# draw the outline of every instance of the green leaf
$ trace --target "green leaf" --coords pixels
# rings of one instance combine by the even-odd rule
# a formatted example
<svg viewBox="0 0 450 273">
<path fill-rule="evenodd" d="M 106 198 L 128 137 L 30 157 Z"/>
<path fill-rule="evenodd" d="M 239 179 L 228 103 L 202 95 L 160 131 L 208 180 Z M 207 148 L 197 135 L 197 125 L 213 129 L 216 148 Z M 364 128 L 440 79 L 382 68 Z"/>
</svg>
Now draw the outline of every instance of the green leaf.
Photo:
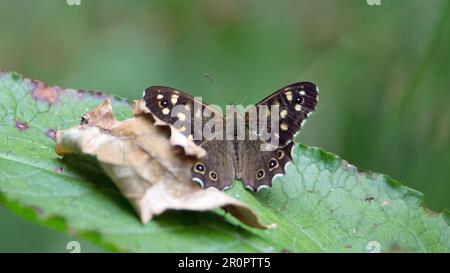
<svg viewBox="0 0 450 273">
<path fill-rule="evenodd" d="M 100 103 L 107 96 L 99 93 L 49 87 L 40 82 L 24 79 L 16 73 L 0 72 L 0 202 L 16 213 L 28 219 L 64 232 L 84 237 L 112 251 L 224 252 L 229 251 L 278 252 L 282 251 L 303 252 L 353 252 L 388 251 L 414 251 L 433 252 L 450 250 L 449 211 L 438 214 L 424 208 L 422 195 L 381 174 L 359 173 L 355 167 L 333 155 L 316 148 L 296 145 L 293 152 L 293 163 L 287 169 L 287 175 L 275 180 L 273 188 L 254 193 L 245 190 L 239 182 L 227 193 L 247 203 L 258 212 L 266 223 L 278 223 L 275 230 L 259 231 L 240 225 L 235 219 L 221 211 L 202 213 L 175 211 L 158 216 L 147 225 L 142 225 L 131 207 L 92 159 L 77 157 L 58 158 L 54 151 L 54 135 L 56 130 L 70 127 L 78 123 L 80 116 Z M 131 116 L 131 104 L 127 100 L 110 96 L 117 119 L 123 119 Z"/>
<path fill-rule="evenodd" d="M 358 172 L 357 168 L 336 156 L 320 149 L 297 145 L 293 152 L 293 164 L 287 168 L 287 175 L 275 181 L 271 190 L 253 194 L 238 188 L 232 190 L 232 194 L 251 205 L 259 214 L 264 216 L 262 220 L 277 222 L 280 228 L 268 236 L 271 240 L 293 252 L 313 251 L 318 252 L 369 252 L 376 251 L 378 247 L 381 252 L 448 252 L 450 247 L 449 211 L 440 214 L 430 211 L 424 206 L 422 194 L 382 174 Z"/>
</svg>

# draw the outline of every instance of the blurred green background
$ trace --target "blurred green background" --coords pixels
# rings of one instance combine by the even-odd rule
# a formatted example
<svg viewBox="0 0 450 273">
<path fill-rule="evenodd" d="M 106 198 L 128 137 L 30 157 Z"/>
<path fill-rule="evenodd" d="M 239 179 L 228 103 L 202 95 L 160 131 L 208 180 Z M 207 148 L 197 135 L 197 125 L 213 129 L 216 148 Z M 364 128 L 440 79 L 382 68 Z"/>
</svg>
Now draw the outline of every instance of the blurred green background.
<svg viewBox="0 0 450 273">
<path fill-rule="evenodd" d="M 81 0 L 81 6 L 69 6 L 65 0 L 1 0 L 0 5 L 0 67 L 55 85 L 80 89 L 94 89 L 135 99 L 140 97 L 144 88 L 151 85 L 169 85 L 203 98 L 206 102 L 224 105 L 225 103 L 212 84 L 201 75 L 206 73 L 212 76 L 228 100 L 245 105 L 255 103 L 278 88 L 296 81 L 307 80 L 316 82 L 320 88 L 320 100 L 318 110 L 309 120 L 300 135 L 300 141 L 333 152 L 364 170 L 386 173 L 405 184 L 424 193 L 426 205 L 437 211 L 450 207 L 450 157 L 450 0 L 381 0 L 381 6 L 369 6 L 365 0 L 254 1 L 230 0 L 167 1 Z M 67 242 L 76 239 L 29 223 L 0 207 L 0 251 L 65 252 Z M 94 246 L 81 240 L 82 251 L 100 251 Z"/>
</svg>

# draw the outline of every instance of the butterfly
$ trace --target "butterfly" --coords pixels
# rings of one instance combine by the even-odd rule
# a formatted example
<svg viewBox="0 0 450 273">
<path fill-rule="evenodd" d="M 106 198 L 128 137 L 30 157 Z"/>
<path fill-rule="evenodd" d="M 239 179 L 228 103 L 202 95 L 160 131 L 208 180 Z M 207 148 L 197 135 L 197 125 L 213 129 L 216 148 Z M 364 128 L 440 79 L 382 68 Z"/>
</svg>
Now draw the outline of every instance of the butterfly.
<svg viewBox="0 0 450 273">
<path fill-rule="evenodd" d="M 285 167 L 292 159 L 291 152 L 294 144 L 293 140 L 307 118 L 316 108 L 318 101 L 318 87 L 312 82 L 298 82 L 281 88 L 240 115 L 235 112 L 225 115 L 186 93 L 174 88 L 159 86 L 153 86 L 145 89 L 143 99 L 146 106 L 155 118 L 167 124 L 171 124 L 183 134 L 206 150 L 207 154 L 193 165 L 192 172 L 192 180 L 204 188 L 213 187 L 221 190 L 225 190 L 231 187 L 235 179 L 241 180 L 247 189 L 258 191 L 263 188 L 272 186 L 272 182 L 275 177 L 285 174 Z M 228 125 L 230 120 L 232 125 L 225 130 L 213 130 L 217 138 L 196 137 L 213 121 Z M 240 128 L 244 135 L 244 139 L 232 139 L 226 138 L 231 130 L 231 136 L 236 137 L 238 129 L 238 117 L 243 120 Z M 252 126 L 251 115 L 256 116 L 257 124 L 262 126 Z M 269 145 L 271 149 L 261 149 L 265 145 Z M 262 138 L 262 131 L 266 132 L 266 137 Z M 270 146 L 269 143 L 277 143 Z"/>
</svg>

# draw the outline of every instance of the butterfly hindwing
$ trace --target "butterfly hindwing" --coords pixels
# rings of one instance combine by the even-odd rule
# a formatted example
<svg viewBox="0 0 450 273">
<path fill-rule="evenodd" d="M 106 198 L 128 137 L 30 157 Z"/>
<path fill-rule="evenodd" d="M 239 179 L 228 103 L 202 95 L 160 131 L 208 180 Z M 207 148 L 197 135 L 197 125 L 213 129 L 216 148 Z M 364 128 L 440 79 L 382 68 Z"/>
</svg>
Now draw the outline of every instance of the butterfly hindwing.
<svg viewBox="0 0 450 273">
<path fill-rule="evenodd" d="M 241 178 L 244 183 L 246 188 L 257 191 L 265 187 L 271 187 L 273 179 L 278 176 L 281 176 L 285 174 L 285 167 L 291 160 L 291 150 L 294 144 L 292 142 L 281 148 L 279 148 L 273 151 L 260 151 L 261 141 L 242 141 L 240 147 L 240 157 L 243 162 Z M 244 164 L 247 162 L 253 162 L 253 164 Z"/>
<path fill-rule="evenodd" d="M 207 155 L 194 164 L 192 175 L 192 180 L 196 182 L 205 188 L 214 187 L 220 190 L 224 190 L 231 187 L 235 178 L 235 170 L 233 153 L 233 143 L 230 141 L 211 140 L 206 142 L 201 145 L 207 152 Z"/>
</svg>

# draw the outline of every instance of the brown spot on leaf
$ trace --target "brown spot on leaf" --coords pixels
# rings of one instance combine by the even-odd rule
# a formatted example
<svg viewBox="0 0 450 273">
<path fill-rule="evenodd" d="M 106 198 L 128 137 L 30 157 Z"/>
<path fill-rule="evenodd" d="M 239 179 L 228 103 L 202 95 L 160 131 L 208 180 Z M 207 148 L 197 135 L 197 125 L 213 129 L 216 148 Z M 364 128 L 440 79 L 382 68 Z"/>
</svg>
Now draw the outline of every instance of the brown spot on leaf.
<svg viewBox="0 0 450 273">
<path fill-rule="evenodd" d="M 16 121 L 15 123 L 15 127 L 20 131 L 25 131 L 29 128 L 28 124 L 24 122 Z"/>
<path fill-rule="evenodd" d="M 78 90 L 77 93 L 77 98 L 81 100 L 85 98 L 86 96 L 86 91 L 84 90 Z"/>
<path fill-rule="evenodd" d="M 371 196 L 367 196 L 365 199 L 366 202 L 368 203 L 372 203 L 373 202 L 375 198 Z"/>
<path fill-rule="evenodd" d="M 352 245 L 351 244 L 347 244 L 346 246 L 345 244 L 345 248 L 350 249 L 352 249 Z"/>
<path fill-rule="evenodd" d="M 45 135 L 55 141 L 56 141 L 56 131 L 53 129 L 50 128 L 46 130 Z"/>
<path fill-rule="evenodd" d="M 69 227 L 67 231 L 67 233 L 70 235 L 68 236 L 73 236 L 77 235 L 77 231 L 74 229 Z"/>
<path fill-rule="evenodd" d="M 106 97 L 106 95 L 104 93 L 100 92 L 99 93 L 98 91 L 94 93 L 94 96 L 99 99 L 105 99 Z"/>
<path fill-rule="evenodd" d="M 46 102 L 50 105 L 54 104 L 58 99 L 58 90 L 56 87 L 52 87 L 48 86 L 44 83 L 38 81 L 34 81 L 35 87 L 33 91 L 32 92 L 32 97 L 36 100 L 38 100 Z"/>
<path fill-rule="evenodd" d="M 441 214 L 439 213 L 434 211 L 428 208 L 425 208 L 426 213 L 430 216 L 433 217 L 439 216 Z"/>
<path fill-rule="evenodd" d="M 391 244 L 389 249 L 388 252 L 393 253 L 400 253 L 405 251 L 403 250 L 402 249 L 402 248 L 399 243 L 395 242 Z"/>
<path fill-rule="evenodd" d="M 291 251 L 287 249 L 283 248 L 281 251 L 281 253 L 291 253 Z"/>
<path fill-rule="evenodd" d="M 77 94 L 76 97 L 80 100 L 86 99 L 87 98 L 91 98 L 103 100 L 109 97 L 106 94 L 99 91 L 83 90 L 77 90 Z"/>
<path fill-rule="evenodd" d="M 32 208 L 37 214 L 41 215 L 45 212 L 44 211 L 41 207 L 35 206 L 32 207 Z"/>
</svg>

